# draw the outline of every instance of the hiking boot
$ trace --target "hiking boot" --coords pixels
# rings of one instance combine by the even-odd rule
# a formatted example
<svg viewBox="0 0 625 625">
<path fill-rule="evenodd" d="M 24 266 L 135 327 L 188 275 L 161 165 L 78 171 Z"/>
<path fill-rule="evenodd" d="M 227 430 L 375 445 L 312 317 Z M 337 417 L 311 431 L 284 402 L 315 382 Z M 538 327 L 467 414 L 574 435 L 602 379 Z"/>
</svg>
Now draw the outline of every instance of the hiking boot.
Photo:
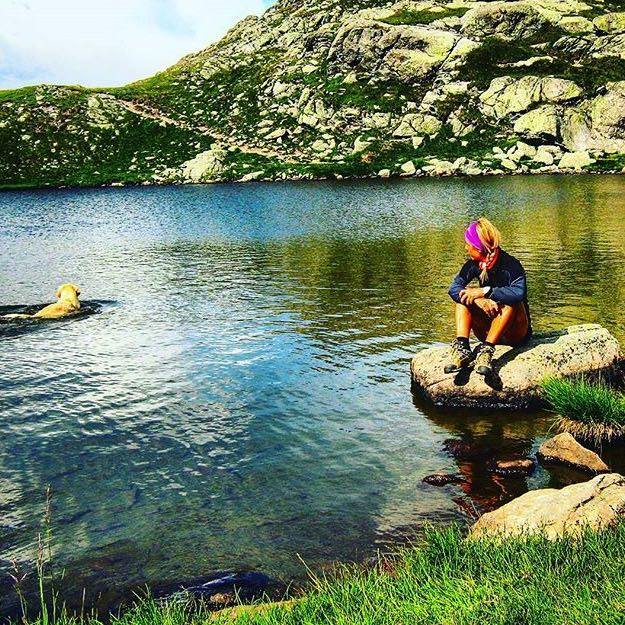
<svg viewBox="0 0 625 625">
<path fill-rule="evenodd" d="M 450 348 L 450 364 L 447 364 L 444 368 L 445 373 L 452 373 L 458 371 L 467 366 L 473 361 L 473 353 L 466 343 L 461 341 L 457 338 L 452 341 Z"/>
<path fill-rule="evenodd" d="M 495 347 L 490 345 L 481 344 L 478 348 L 475 360 L 475 369 L 477 373 L 483 376 L 487 376 L 493 373 L 492 360 L 495 351 Z"/>
</svg>

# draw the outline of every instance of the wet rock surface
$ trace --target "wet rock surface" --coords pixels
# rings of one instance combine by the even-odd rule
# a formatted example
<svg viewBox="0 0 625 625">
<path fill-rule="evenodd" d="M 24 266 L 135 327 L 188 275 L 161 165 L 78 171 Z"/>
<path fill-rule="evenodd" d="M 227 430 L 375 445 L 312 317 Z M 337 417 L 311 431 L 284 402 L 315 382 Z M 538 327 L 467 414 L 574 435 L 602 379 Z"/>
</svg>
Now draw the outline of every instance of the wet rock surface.
<svg viewBox="0 0 625 625">
<path fill-rule="evenodd" d="M 461 474 L 455 473 L 435 473 L 424 477 L 422 481 L 427 484 L 435 486 L 444 486 L 450 484 L 458 484 L 463 482 L 464 478 Z"/>
<path fill-rule="evenodd" d="M 602 375 L 607 378 L 617 375 L 621 356 L 620 344 L 606 329 L 597 324 L 584 324 L 569 327 L 561 331 L 535 335 L 526 346 L 516 348 L 497 346 L 493 362 L 494 374 L 485 378 L 477 374 L 470 367 L 455 374 L 444 374 L 444 367 L 447 363 L 449 350 L 447 346 L 430 348 L 418 353 L 411 361 L 412 390 L 422 395 L 437 405 L 449 407 L 507 408 L 514 409 L 542 406 L 541 381 L 548 377 L 568 378 L 583 375 L 589 376 Z"/>
</svg>

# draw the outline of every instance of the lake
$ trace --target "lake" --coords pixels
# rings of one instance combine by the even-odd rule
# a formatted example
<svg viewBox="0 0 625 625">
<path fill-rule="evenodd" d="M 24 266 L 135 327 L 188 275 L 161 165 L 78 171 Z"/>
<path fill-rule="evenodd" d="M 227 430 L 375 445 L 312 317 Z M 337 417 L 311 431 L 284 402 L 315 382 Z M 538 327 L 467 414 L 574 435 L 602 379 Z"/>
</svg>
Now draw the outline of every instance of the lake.
<svg viewBox="0 0 625 625">
<path fill-rule="evenodd" d="M 470 219 L 485 213 L 503 230 L 503 247 L 526 264 L 533 323 L 537 332 L 583 322 L 600 322 L 625 342 L 625 178 L 616 176 L 526 177 L 295 183 L 7 192 L 0 194 L 0 307 L 49 303 L 61 282 L 78 282 L 88 314 L 63 321 L 3 323 L 0 328 L 0 602 L 4 614 L 17 606 L 9 575 L 12 559 L 24 570 L 32 568 L 48 484 L 52 491 L 53 558 L 65 570 L 64 593 L 76 596 L 86 587 L 88 604 L 106 607 L 140 584 L 160 585 L 201 578 L 212 571 L 255 570 L 286 580 L 305 576 L 303 561 L 315 570 L 337 560 L 359 560 L 414 537 L 426 523 L 462 522 L 531 488 L 561 484 L 572 478 L 539 470 L 530 478 L 510 480 L 489 476 L 481 462 L 456 462 L 445 449 L 447 439 L 463 439 L 507 453 L 531 454 L 546 436 L 552 421 L 549 413 L 455 412 L 432 409 L 410 395 L 409 360 L 414 351 L 452 338 L 452 307 L 446 289 L 464 258 L 462 231 Z M 422 483 L 422 477 L 439 470 L 464 472 L 469 483 L 438 488 Z"/>
</svg>

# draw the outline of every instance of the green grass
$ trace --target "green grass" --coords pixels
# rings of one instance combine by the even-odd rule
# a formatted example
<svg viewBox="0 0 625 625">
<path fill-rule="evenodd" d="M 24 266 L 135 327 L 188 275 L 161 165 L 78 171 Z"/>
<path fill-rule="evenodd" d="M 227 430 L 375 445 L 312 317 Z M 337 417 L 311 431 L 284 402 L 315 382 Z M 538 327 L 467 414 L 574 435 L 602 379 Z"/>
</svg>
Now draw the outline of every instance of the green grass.
<svg viewBox="0 0 625 625">
<path fill-rule="evenodd" d="M 566 538 L 551 542 L 541 537 L 518 538 L 495 542 L 484 540 L 468 541 L 458 527 L 427 531 L 421 542 L 372 568 L 345 565 L 332 577 L 315 578 L 308 593 L 293 603 L 269 606 L 264 609 L 229 610 L 214 614 L 182 597 L 161 603 L 149 597 L 137 602 L 135 606 L 112 620 L 112 625 L 199 625 L 205 623 L 248 625 L 575 625 L 615 625 L 624 623 L 625 591 L 622 575 L 625 565 L 625 524 L 599 533 L 586 532 L 578 539 Z M 93 617 L 72 618 L 62 613 L 59 618 L 47 617 L 58 625 L 98 625 L 100 621 Z M 29 620 L 25 625 L 48 625 L 40 620 Z"/>
<path fill-rule="evenodd" d="M 625 437 L 625 395 L 612 389 L 607 383 L 601 381 L 593 382 L 584 379 L 574 380 L 548 379 L 542 385 L 545 398 L 553 409 L 559 416 L 559 427 L 586 440 L 597 442 Z"/>
</svg>

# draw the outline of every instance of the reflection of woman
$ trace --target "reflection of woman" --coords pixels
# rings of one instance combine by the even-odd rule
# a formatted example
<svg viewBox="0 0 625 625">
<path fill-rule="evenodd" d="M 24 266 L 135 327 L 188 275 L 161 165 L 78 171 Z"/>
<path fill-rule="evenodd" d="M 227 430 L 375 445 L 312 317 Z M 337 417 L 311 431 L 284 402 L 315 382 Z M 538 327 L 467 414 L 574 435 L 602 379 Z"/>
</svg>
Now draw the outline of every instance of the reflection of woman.
<svg viewBox="0 0 625 625">
<path fill-rule="evenodd" d="M 450 363 L 445 368 L 445 372 L 450 373 L 467 366 L 475 359 L 476 372 L 485 376 L 492 372 L 492 359 L 495 344 L 518 346 L 527 341 L 532 334 L 528 303 L 525 270 L 519 261 L 500 248 L 501 235 L 495 226 L 485 218 L 481 218 L 469 225 L 465 232 L 465 248 L 470 258 L 463 266 L 450 287 L 449 294 L 455 302 L 456 339 L 451 343 Z M 472 329 L 475 335 L 481 342 L 475 354 L 470 350 L 469 337 Z M 479 286 L 473 287 L 466 286 L 477 278 Z"/>
</svg>

